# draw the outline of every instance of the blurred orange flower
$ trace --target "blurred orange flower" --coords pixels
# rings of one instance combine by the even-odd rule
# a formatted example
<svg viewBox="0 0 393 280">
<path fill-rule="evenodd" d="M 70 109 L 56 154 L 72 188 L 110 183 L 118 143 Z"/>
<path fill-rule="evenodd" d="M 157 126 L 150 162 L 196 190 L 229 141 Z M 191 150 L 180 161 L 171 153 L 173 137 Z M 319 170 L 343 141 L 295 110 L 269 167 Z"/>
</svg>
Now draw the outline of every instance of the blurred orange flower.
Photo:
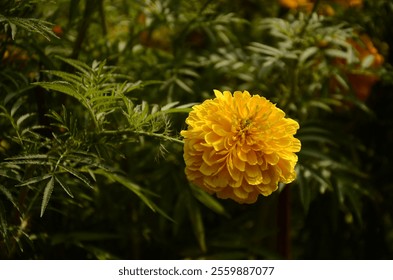
<svg viewBox="0 0 393 280">
<path fill-rule="evenodd" d="M 235 91 L 233 95 L 228 91 L 221 92 L 214 90 L 216 98 L 204 101 L 202 104 L 194 106 L 186 121 L 188 128 L 180 133 L 184 138 L 184 158 L 186 166 L 185 171 L 186 175 L 189 180 L 209 193 L 214 193 L 220 198 L 229 198 L 241 203 L 254 203 L 260 194 L 267 196 L 276 190 L 279 182 L 288 183 L 292 182 L 296 176 L 294 168 L 297 162 L 296 152 L 300 151 L 301 143 L 294 136 L 300 125 L 290 118 L 285 118 L 285 113 L 265 98 L 258 95 L 251 95 L 246 91 Z"/>
<path fill-rule="evenodd" d="M 348 40 L 348 41 L 354 48 L 357 52 L 361 64 L 367 57 L 371 56 L 373 57 L 373 61 L 371 65 L 372 68 L 377 68 L 383 64 L 384 59 L 382 55 L 378 52 L 369 36 L 365 34 L 359 36 L 358 40 L 353 40 L 355 39 Z"/>
<path fill-rule="evenodd" d="M 53 25 L 52 31 L 59 37 L 61 37 L 62 36 L 64 32 L 62 27 L 59 25 L 55 25 L 54 27 Z"/>
<path fill-rule="evenodd" d="M 362 5 L 362 0 L 332 0 L 328 1 L 322 1 L 320 7 L 318 7 L 318 13 L 319 13 L 330 16 L 334 15 L 335 12 L 333 8 L 330 4 L 337 4 L 343 7 L 361 7 Z M 279 0 L 280 5 L 284 7 L 289 9 L 293 9 L 302 10 L 307 12 L 311 12 L 313 8 L 315 1 L 316 0 Z"/>
<path fill-rule="evenodd" d="M 167 26 L 156 26 L 153 30 L 147 26 L 147 17 L 145 13 L 140 13 L 137 19 L 137 23 L 146 28 L 140 32 L 139 36 L 140 42 L 143 46 L 153 48 L 160 49 L 165 51 L 169 51 L 171 47 L 170 38 L 173 34 Z"/>
<path fill-rule="evenodd" d="M 279 0 L 280 5 L 287 8 L 292 9 L 297 9 L 306 7 L 307 9 L 307 10 L 311 11 L 312 10 L 313 2 L 312 0 Z"/>
<path fill-rule="evenodd" d="M 353 91 L 360 100 L 365 101 L 370 94 L 373 86 L 379 79 L 379 78 L 376 72 L 382 65 L 384 61 L 383 57 L 378 51 L 375 47 L 369 36 L 364 34 L 359 36 L 356 40 L 352 39 L 348 40 L 348 43 L 350 43 L 356 52 L 356 54 L 358 61 L 351 69 L 345 70 L 346 74 L 349 84 Z M 346 65 L 346 61 L 341 59 L 337 61 L 338 65 Z M 338 84 L 333 80 L 332 86 L 337 89 Z"/>
</svg>

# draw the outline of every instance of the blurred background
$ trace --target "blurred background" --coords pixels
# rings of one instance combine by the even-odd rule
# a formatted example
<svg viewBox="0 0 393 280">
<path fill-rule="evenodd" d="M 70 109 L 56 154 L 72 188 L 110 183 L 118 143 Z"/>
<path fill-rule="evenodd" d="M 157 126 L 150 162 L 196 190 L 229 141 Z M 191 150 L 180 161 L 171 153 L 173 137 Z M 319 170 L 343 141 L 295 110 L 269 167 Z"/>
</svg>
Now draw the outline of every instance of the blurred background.
<svg viewBox="0 0 393 280">
<path fill-rule="evenodd" d="M 316 1 L 266 0 L 145 0 L 44 0 L 0 0 L 0 258 L 5 259 L 390 259 L 393 255 L 393 185 L 391 180 L 393 151 L 393 74 L 392 70 L 393 22 L 393 2 L 389 0 Z M 279 190 L 268 197 L 260 197 L 254 205 L 244 205 L 210 196 L 188 182 L 184 174 L 183 147 L 179 132 L 186 127 L 184 121 L 193 105 L 214 97 L 213 90 L 244 90 L 265 96 L 301 125 L 296 137 L 303 143 L 297 166 L 297 179 L 289 185 L 280 185 Z"/>
</svg>

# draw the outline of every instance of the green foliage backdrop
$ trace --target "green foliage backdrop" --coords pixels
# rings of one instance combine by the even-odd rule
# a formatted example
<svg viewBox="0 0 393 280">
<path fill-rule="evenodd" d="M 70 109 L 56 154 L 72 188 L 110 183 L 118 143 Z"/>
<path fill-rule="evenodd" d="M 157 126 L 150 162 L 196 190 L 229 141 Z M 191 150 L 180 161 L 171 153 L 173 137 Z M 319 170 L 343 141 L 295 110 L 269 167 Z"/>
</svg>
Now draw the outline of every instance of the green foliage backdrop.
<svg viewBox="0 0 393 280">
<path fill-rule="evenodd" d="M 393 3 L 389 0 L 363 1 L 362 7 L 343 7 L 330 1 L 315 1 L 314 11 L 290 10 L 271 0 L 224 1 L 198 0 L 114 0 L 51 0 L 0 1 L 0 207 L 0 258 L 9 259 L 385 259 L 393 257 L 393 203 L 391 174 L 392 170 L 393 118 L 392 29 Z M 254 205 L 241 205 L 209 195 L 188 182 L 184 173 L 183 146 L 180 131 L 186 128 L 184 121 L 193 105 L 213 97 L 213 90 L 244 90 L 265 96 L 301 124 L 297 136 L 302 143 L 295 181 L 268 197 L 261 197 Z M 373 68 L 377 56 L 369 55 L 363 60 L 350 40 L 359 40 L 359 34 L 367 34 L 385 63 Z M 366 97 L 359 98 L 357 90 L 369 77 L 378 77 Z M 335 12 L 327 15 L 317 9 L 331 4 Z"/>
</svg>

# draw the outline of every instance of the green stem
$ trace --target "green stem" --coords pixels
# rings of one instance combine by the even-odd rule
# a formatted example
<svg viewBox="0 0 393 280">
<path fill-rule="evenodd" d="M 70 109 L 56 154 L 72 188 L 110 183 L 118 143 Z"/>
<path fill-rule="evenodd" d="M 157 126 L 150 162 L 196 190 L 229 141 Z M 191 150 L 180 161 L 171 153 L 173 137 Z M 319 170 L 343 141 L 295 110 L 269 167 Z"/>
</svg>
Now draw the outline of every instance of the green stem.
<svg viewBox="0 0 393 280">
<path fill-rule="evenodd" d="M 101 132 L 101 125 L 99 123 L 98 118 L 97 120 L 96 115 L 94 111 L 90 106 L 89 104 L 84 104 L 92 118 L 94 123 L 95 127 L 97 133 Z"/>
<path fill-rule="evenodd" d="M 74 44 L 73 50 L 71 56 L 71 58 L 76 59 L 78 58 L 81 47 L 83 42 L 86 37 L 86 35 L 88 28 L 90 20 L 90 18 L 98 4 L 97 0 L 86 0 L 86 2 L 82 21 L 78 31 L 78 34 Z"/>
<path fill-rule="evenodd" d="M 99 15 L 101 19 L 102 36 L 105 38 L 107 37 L 108 31 L 106 20 L 106 16 L 104 6 L 104 2 L 103 0 L 99 0 L 99 5 L 98 3 L 99 9 Z M 105 44 L 106 56 L 107 57 L 109 57 L 110 50 L 109 49 L 108 44 Z"/>
<path fill-rule="evenodd" d="M 107 130 L 109 131 L 104 131 L 100 132 L 100 135 L 105 136 L 112 136 L 129 135 L 146 136 L 161 139 L 167 141 L 174 142 L 183 145 L 184 143 L 182 140 L 175 138 L 162 134 L 151 132 L 142 131 L 128 130 L 110 130 L 112 131 Z"/>
<path fill-rule="evenodd" d="M 14 119 L 5 107 L 1 106 L 0 105 L 0 109 L 4 112 L 3 115 L 3 116 L 9 120 L 15 132 L 19 143 L 22 148 L 24 147 L 23 142 L 22 136 L 21 135 L 19 131 L 19 128 L 17 124 Z"/>
</svg>

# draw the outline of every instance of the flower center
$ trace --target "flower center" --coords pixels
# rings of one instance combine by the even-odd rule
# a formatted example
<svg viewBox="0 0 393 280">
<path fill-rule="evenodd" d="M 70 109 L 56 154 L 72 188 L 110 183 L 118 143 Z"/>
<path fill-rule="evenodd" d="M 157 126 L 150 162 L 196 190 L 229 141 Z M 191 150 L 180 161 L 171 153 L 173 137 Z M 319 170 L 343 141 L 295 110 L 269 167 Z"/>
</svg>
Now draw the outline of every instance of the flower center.
<svg viewBox="0 0 393 280">
<path fill-rule="evenodd" d="M 232 137 L 233 141 L 238 142 L 238 144 L 242 145 L 245 143 L 246 139 L 249 134 L 249 130 L 252 125 L 252 119 L 246 118 L 248 119 L 243 119 L 238 123 L 236 131 L 238 132 Z"/>
<path fill-rule="evenodd" d="M 242 119 L 240 125 L 240 131 L 244 131 L 249 129 L 248 128 L 252 122 L 252 120 L 250 119 Z"/>
</svg>

